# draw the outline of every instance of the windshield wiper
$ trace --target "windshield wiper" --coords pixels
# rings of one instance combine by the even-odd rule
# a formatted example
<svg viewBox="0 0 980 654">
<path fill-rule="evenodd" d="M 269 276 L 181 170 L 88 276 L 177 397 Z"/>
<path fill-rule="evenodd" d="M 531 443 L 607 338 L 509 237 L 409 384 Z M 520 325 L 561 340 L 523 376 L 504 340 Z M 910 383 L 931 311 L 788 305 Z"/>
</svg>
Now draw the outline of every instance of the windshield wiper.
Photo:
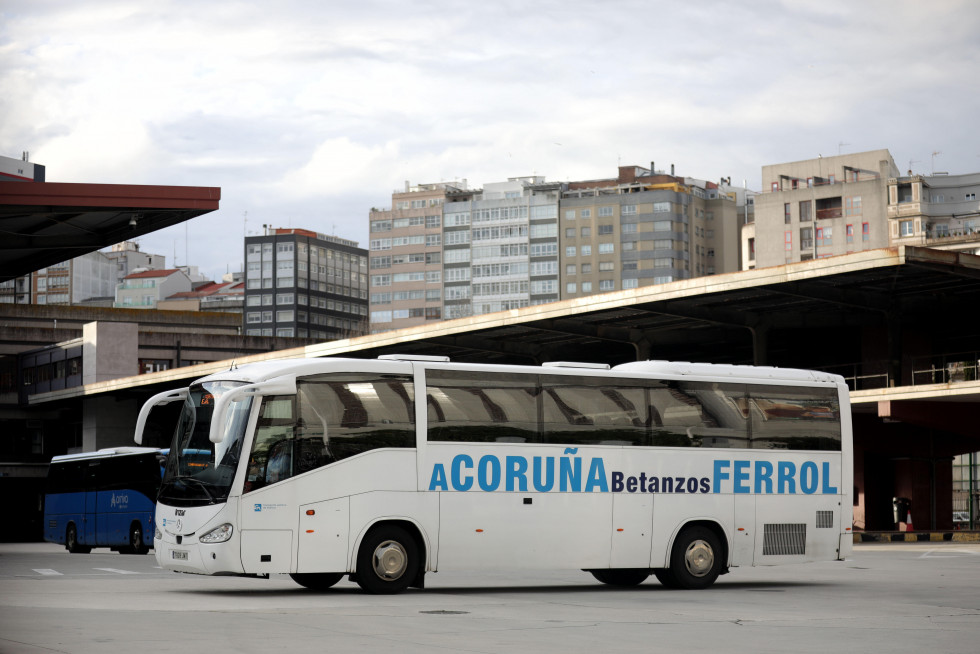
<svg viewBox="0 0 980 654">
<path fill-rule="evenodd" d="M 209 503 L 213 504 L 217 502 L 217 497 L 210 488 L 211 484 L 187 475 L 182 476 L 177 476 L 172 479 L 170 483 L 182 482 L 186 483 L 191 482 L 201 488 L 207 495 L 209 499 Z"/>
</svg>

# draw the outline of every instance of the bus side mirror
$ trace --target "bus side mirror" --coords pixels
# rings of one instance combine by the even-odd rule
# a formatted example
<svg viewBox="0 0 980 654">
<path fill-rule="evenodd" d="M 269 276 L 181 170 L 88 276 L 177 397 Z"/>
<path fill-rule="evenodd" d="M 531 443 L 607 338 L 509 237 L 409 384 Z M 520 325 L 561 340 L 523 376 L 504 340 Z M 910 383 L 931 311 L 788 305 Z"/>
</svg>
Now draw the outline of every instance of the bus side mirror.
<svg viewBox="0 0 980 654">
<path fill-rule="evenodd" d="M 188 395 L 188 388 L 182 388 L 180 389 L 164 391 L 153 396 L 141 407 L 138 417 L 134 435 L 134 441 L 138 444 L 143 444 L 143 432 L 149 415 L 153 408 L 160 405 L 170 403 L 176 401 L 184 401 Z"/>
<path fill-rule="evenodd" d="M 229 405 L 233 402 L 241 401 L 249 397 L 273 395 L 295 395 L 297 391 L 295 375 L 289 375 L 265 381 L 234 388 L 220 395 L 215 403 L 210 426 L 209 439 L 212 443 L 218 444 L 224 440 L 225 421 Z"/>
</svg>

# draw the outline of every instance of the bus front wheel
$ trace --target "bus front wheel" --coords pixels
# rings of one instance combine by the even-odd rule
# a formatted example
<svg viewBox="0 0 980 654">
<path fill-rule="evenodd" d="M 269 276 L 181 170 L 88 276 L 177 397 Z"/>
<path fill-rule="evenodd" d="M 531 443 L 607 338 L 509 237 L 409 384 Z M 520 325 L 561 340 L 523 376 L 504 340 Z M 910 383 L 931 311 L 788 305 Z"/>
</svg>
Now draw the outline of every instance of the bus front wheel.
<svg viewBox="0 0 980 654">
<path fill-rule="evenodd" d="M 70 553 L 81 553 L 83 554 L 91 552 L 91 547 L 80 545 L 77 536 L 77 530 L 74 524 L 70 524 L 67 528 L 66 533 L 66 538 L 65 542 L 67 551 Z"/>
<path fill-rule="evenodd" d="M 704 526 L 693 526 L 682 531 L 673 546 L 668 574 L 657 577 L 665 586 L 681 589 L 703 589 L 713 584 L 721 572 L 723 564 L 722 558 L 723 552 L 719 539 L 714 532 Z"/>
<path fill-rule="evenodd" d="M 358 552 L 355 580 L 362 589 L 373 594 L 391 594 L 400 592 L 409 586 L 417 576 L 419 565 L 418 546 L 410 534 L 404 529 L 395 525 L 384 525 L 371 530 L 365 537 Z"/>
<path fill-rule="evenodd" d="M 129 540 L 130 546 L 123 551 L 134 554 L 146 554 L 149 548 L 143 543 L 143 534 L 141 525 L 138 523 L 133 523 L 130 529 Z"/>
</svg>

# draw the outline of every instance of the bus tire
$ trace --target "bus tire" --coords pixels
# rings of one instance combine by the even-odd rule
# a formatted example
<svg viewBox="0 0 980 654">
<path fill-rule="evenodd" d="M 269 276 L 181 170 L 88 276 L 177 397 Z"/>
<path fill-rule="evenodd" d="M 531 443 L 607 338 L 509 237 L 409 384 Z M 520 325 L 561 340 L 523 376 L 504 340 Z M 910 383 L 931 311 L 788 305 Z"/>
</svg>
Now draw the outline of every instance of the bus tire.
<svg viewBox="0 0 980 654">
<path fill-rule="evenodd" d="M 370 530 L 364 538 L 358 551 L 355 580 L 362 589 L 371 594 L 392 594 L 400 592 L 409 586 L 417 576 L 419 565 L 418 547 L 413 537 L 404 529 L 395 525 L 383 525 Z"/>
<path fill-rule="evenodd" d="M 692 526 L 683 530 L 677 538 L 672 549 L 669 577 L 678 589 L 700 589 L 707 588 L 717 579 L 723 567 L 721 543 L 714 532 L 703 526 Z"/>
<path fill-rule="evenodd" d="M 676 589 L 679 587 L 677 581 L 674 577 L 669 569 L 655 569 L 654 573 L 659 583 L 666 588 L 671 589 Z"/>
<path fill-rule="evenodd" d="M 67 551 L 70 553 L 76 553 L 85 554 L 91 552 L 91 547 L 80 545 L 78 541 L 76 527 L 73 523 L 68 525 L 66 532 L 66 538 L 65 542 Z"/>
<path fill-rule="evenodd" d="M 119 551 L 134 554 L 146 554 L 149 549 L 143 542 L 143 536 L 142 527 L 139 523 L 135 522 L 130 526 L 129 541 L 129 546 Z"/>
<path fill-rule="evenodd" d="M 315 591 L 321 591 L 329 589 L 339 582 L 343 577 L 345 573 L 292 573 L 288 576 L 295 582 L 305 588 Z"/>
<path fill-rule="evenodd" d="M 651 573 L 645 569 L 594 569 L 589 571 L 595 579 L 604 584 L 623 587 L 631 587 L 639 585 L 645 581 Z"/>
</svg>

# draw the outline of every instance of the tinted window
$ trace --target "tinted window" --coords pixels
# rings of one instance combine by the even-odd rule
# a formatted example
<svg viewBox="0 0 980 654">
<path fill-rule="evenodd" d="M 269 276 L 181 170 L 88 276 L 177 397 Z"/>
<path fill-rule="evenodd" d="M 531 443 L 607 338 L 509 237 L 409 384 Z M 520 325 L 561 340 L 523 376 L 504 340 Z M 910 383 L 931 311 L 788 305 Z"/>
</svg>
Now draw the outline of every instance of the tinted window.
<svg viewBox="0 0 980 654">
<path fill-rule="evenodd" d="M 263 398 L 249 462 L 249 469 L 245 492 L 250 491 L 373 449 L 415 447 L 414 404 L 412 381 L 410 377 L 389 375 L 349 374 L 310 377 L 299 380 L 297 395 Z"/>
<path fill-rule="evenodd" d="M 586 444 L 737 448 L 840 449 L 840 417 L 835 388 L 825 389 L 567 375 L 520 375 L 496 376 L 481 372 L 429 370 L 427 375 L 428 441 L 510 442 L 540 442 L 571 445 Z"/>
</svg>

